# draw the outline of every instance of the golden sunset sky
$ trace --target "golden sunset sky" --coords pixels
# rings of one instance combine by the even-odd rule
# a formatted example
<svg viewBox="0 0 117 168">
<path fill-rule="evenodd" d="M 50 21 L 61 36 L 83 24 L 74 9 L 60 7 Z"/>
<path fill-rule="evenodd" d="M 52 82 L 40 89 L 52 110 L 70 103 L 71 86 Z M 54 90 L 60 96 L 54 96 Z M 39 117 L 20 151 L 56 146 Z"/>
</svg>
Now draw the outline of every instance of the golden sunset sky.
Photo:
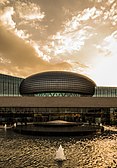
<svg viewBox="0 0 117 168">
<path fill-rule="evenodd" d="M 61 70 L 70 71 L 82 74 L 87 76 L 94 80 L 98 86 L 117 86 L 117 0 L 0 0 L 0 73 L 12 75 L 22 77 L 26 77 L 32 74 L 44 71 L 57 70 Z"/>
</svg>

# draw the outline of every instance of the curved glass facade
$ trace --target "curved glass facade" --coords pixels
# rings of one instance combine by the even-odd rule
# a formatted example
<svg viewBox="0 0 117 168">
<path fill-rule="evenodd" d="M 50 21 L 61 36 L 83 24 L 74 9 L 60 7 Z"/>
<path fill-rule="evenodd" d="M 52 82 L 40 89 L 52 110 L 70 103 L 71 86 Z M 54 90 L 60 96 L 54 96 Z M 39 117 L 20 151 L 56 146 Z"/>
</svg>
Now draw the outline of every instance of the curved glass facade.
<svg viewBox="0 0 117 168">
<path fill-rule="evenodd" d="M 33 94 L 44 93 L 50 93 L 55 92 L 55 96 L 56 94 L 57 93 L 74 93 L 74 95 L 77 94 L 85 96 L 86 95 L 92 96 L 94 93 L 96 84 L 90 79 L 80 74 L 70 72 L 60 71 L 51 71 L 49 72 L 45 72 L 36 74 L 28 77 L 21 82 L 20 89 L 20 93 L 23 95 Z M 60 94 L 60 96 L 62 95 L 64 94 Z"/>
</svg>

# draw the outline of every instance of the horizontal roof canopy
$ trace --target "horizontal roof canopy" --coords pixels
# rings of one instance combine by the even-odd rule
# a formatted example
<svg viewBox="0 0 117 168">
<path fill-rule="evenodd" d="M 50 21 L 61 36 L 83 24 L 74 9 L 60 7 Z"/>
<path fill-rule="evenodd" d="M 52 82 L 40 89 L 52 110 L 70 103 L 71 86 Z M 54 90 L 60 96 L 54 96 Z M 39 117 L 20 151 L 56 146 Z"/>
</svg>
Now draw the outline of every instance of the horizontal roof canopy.
<svg viewBox="0 0 117 168">
<path fill-rule="evenodd" d="M 117 98 L 113 97 L 114 98 L 106 97 L 2 97 L 4 96 L 0 97 L 0 107 L 85 107 L 116 107 L 117 109 Z"/>
</svg>

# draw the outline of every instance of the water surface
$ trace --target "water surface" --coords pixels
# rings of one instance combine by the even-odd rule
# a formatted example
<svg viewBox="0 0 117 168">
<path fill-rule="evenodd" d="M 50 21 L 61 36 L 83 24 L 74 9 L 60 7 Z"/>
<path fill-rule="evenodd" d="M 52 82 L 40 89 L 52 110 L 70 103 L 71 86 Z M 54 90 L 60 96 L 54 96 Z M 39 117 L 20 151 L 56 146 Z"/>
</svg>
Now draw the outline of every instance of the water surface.
<svg viewBox="0 0 117 168">
<path fill-rule="evenodd" d="M 117 134 L 115 133 L 109 133 L 101 135 L 91 136 L 87 136 L 81 137 L 83 136 L 75 137 L 39 137 L 16 134 L 12 130 L 8 130 L 6 131 L 1 129 L 0 132 L 0 168 L 59 168 L 57 167 L 66 168 L 117 168 Z M 55 156 L 56 151 L 60 145 L 61 144 L 64 149 L 65 155 L 67 159 L 67 160 L 62 163 L 64 164 L 59 164 L 53 160 Z"/>
</svg>

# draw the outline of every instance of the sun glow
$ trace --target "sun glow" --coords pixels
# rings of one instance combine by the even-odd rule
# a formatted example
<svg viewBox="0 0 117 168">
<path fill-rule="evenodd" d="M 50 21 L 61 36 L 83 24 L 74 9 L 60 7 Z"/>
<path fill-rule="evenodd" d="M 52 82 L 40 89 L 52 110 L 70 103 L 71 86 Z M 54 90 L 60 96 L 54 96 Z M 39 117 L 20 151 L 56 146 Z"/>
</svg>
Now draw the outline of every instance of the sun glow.
<svg viewBox="0 0 117 168">
<path fill-rule="evenodd" d="M 117 67 L 117 58 L 113 57 L 107 57 L 109 58 L 102 57 L 104 58 L 99 59 L 99 61 L 97 65 L 95 65 L 90 72 L 90 75 L 94 81 L 95 81 L 97 85 L 104 86 L 116 86 L 117 88 L 117 78 L 116 74 L 117 70 L 116 65 Z"/>
</svg>

